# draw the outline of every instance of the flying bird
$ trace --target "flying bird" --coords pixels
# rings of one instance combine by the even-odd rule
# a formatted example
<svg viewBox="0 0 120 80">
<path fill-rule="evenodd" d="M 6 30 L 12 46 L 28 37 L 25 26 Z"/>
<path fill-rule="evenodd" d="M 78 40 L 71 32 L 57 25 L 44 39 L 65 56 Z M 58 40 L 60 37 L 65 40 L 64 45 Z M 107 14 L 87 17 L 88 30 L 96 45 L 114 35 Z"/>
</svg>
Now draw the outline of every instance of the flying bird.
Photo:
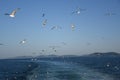
<svg viewBox="0 0 120 80">
<path fill-rule="evenodd" d="M 72 23 L 71 26 L 72 31 L 74 31 L 75 27 L 74 23 L 73 25 Z"/>
<path fill-rule="evenodd" d="M 61 27 L 59 26 L 53 26 L 51 29 L 51 30 L 56 29 L 61 29 Z"/>
<path fill-rule="evenodd" d="M 45 13 L 43 13 L 42 16 L 43 18 L 45 15 Z"/>
<path fill-rule="evenodd" d="M 48 50 L 42 49 L 40 52 L 40 54 L 45 54 L 47 51 Z"/>
<path fill-rule="evenodd" d="M 112 16 L 117 14 L 115 13 L 114 13 L 109 9 L 108 8 L 107 13 L 104 14 L 107 16 Z"/>
<path fill-rule="evenodd" d="M 45 50 L 43 49 L 40 51 L 45 52 Z"/>
<path fill-rule="evenodd" d="M 55 50 L 54 48 L 54 52 L 57 52 L 56 48 Z"/>
<path fill-rule="evenodd" d="M 108 13 L 104 14 L 107 16 L 117 15 L 115 13 L 110 12 Z"/>
<path fill-rule="evenodd" d="M 47 23 L 47 19 L 45 19 L 42 24 L 44 27 Z"/>
<path fill-rule="evenodd" d="M 76 10 L 71 13 L 74 14 L 80 14 L 82 12 L 80 11 L 85 11 L 86 9 L 77 8 Z"/>
<path fill-rule="evenodd" d="M 68 44 L 64 42 L 60 42 L 64 45 L 66 45 Z"/>
<path fill-rule="evenodd" d="M 26 39 L 25 39 L 19 42 L 21 43 L 18 44 L 25 44 L 26 43 Z"/>
<path fill-rule="evenodd" d="M 20 8 L 18 8 L 14 10 L 10 13 L 5 13 L 5 15 L 8 15 L 13 18 L 13 16 L 14 18 L 16 13 L 19 9 L 20 11 Z"/>
<path fill-rule="evenodd" d="M 60 48 L 60 46 L 50 46 L 48 47 L 52 49 L 52 51 L 57 52 L 57 49 L 55 48 Z"/>
</svg>

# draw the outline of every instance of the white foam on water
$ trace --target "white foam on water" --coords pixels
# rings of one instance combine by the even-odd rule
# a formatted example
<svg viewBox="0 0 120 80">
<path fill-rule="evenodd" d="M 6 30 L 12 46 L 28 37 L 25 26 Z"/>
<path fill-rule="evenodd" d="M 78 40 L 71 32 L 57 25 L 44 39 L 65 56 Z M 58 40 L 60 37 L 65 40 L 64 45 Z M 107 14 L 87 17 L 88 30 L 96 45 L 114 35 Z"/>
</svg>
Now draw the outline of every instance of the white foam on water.
<svg viewBox="0 0 120 80">
<path fill-rule="evenodd" d="M 98 72 L 95 71 L 85 67 L 81 66 L 77 66 L 73 64 L 58 62 L 54 62 L 46 61 L 45 63 L 49 64 L 49 65 L 46 71 L 44 72 L 46 73 L 41 73 L 41 67 L 40 66 L 31 72 L 33 72 L 33 75 L 28 76 L 28 79 L 26 80 L 70 80 L 70 79 L 61 79 L 55 76 L 57 75 L 61 75 L 63 73 L 58 73 L 58 71 L 68 71 L 71 73 L 65 73 L 68 74 L 73 74 L 73 73 L 78 75 L 81 76 L 81 79 L 76 79 L 79 80 L 115 80 L 113 78 L 106 74 L 105 74 Z M 71 80 L 74 80 L 72 78 Z M 40 63 L 39 61 L 38 64 Z"/>
</svg>

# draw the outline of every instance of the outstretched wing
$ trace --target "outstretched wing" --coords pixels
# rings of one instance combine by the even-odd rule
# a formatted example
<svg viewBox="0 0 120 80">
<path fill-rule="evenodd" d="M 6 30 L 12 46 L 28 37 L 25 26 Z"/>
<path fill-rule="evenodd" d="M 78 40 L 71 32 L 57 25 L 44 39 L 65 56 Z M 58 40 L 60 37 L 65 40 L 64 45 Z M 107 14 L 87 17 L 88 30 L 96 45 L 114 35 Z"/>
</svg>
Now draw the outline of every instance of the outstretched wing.
<svg viewBox="0 0 120 80">
<path fill-rule="evenodd" d="M 44 27 L 47 23 L 47 19 L 45 19 L 42 24 L 43 24 Z"/>
<path fill-rule="evenodd" d="M 15 15 L 18 10 L 20 10 L 20 8 L 16 8 L 18 9 L 13 10 L 11 14 L 11 15 Z"/>
<path fill-rule="evenodd" d="M 52 30 L 56 28 L 56 26 L 54 26 L 50 29 Z"/>
</svg>

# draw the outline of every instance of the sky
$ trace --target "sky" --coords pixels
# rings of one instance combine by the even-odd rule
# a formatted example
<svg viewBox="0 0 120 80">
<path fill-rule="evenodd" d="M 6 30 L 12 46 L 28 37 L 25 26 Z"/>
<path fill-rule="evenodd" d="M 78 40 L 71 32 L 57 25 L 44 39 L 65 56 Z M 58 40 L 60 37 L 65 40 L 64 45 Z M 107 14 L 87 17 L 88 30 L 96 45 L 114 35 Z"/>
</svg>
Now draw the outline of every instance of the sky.
<svg viewBox="0 0 120 80">
<path fill-rule="evenodd" d="M 97 52 L 116 52 L 120 53 L 120 1 L 118 0 L 0 0 L 0 58 L 5 58 L 19 56 L 34 56 L 55 54 L 56 55 L 82 55 Z M 5 13 L 10 13 L 17 8 L 21 9 L 16 12 L 15 17 L 10 17 L 9 15 L 5 15 Z M 25 43 L 19 43 L 24 41 L 25 39 Z M 78 12 L 80 8 L 80 13 L 76 13 Z M 45 22 L 46 19 L 46 22 L 44 26 L 43 23 Z M 70 26 L 74 25 L 74 27 L 73 28 Z"/>
</svg>

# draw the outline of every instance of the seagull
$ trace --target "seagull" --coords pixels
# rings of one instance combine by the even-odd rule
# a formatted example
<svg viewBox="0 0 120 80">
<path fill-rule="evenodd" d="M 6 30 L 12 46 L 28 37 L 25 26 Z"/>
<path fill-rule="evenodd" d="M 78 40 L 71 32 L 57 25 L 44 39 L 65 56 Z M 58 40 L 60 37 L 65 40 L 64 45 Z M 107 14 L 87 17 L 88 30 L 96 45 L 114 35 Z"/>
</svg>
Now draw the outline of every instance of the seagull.
<svg viewBox="0 0 120 80">
<path fill-rule="evenodd" d="M 21 41 L 20 40 L 20 44 L 25 44 L 26 43 L 26 39 L 25 39 Z"/>
<path fill-rule="evenodd" d="M 16 13 L 19 9 L 20 11 L 20 8 L 18 8 L 14 10 L 9 14 L 10 13 L 5 13 L 5 15 L 8 15 L 13 18 L 13 16 L 14 18 Z"/>
<path fill-rule="evenodd" d="M 51 29 L 51 30 L 56 29 L 61 29 L 61 27 L 57 26 L 53 26 Z"/>
<path fill-rule="evenodd" d="M 73 32 L 75 28 L 75 25 L 73 24 L 71 26 Z"/>
<path fill-rule="evenodd" d="M 45 26 L 47 24 L 47 20 L 46 18 L 43 22 L 43 26 Z"/>
<path fill-rule="evenodd" d="M 86 9 L 77 8 L 76 10 L 71 13 L 74 14 L 80 14 L 82 12 L 80 11 L 85 11 Z"/>
<path fill-rule="evenodd" d="M 57 49 L 56 51 L 55 46 L 51 46 L 51 49 L 55 52 L 57 52 Z"/>
<path fill-rule="evenodd" d="M 43 13 L 42 16 L 43 18 L 45 15 L 45 13 Z"/>
<path fill-rule="evenodd" d="M 54 48 L 54 52 L 57 52 L 56 48 L 55 50 Z"/>
<path fill-rule="evenodd" d="M 40 51 L 45 52 L 45 50 L 43 49 Z"/>
<path fill-rule="evenodd" d="M 116 15 L 116 13 L 111 12 L 111 9 L 106 10 L 109 12 L 105 13 L 106 16 L 109 16 Z"/>
<path fill-rule="evenodd" d="M 57 49 L 55 49 L 61 47 L 59 46 L 50 46 L 48 47 L 52 49 L 52 51 L 57 52 Z"/>
<path fill-rule="evenodd" d="M 107 16 L 117 15 L 115 13 L 110 12 L 108 13 L 104 14 Z"/>
</svg>

